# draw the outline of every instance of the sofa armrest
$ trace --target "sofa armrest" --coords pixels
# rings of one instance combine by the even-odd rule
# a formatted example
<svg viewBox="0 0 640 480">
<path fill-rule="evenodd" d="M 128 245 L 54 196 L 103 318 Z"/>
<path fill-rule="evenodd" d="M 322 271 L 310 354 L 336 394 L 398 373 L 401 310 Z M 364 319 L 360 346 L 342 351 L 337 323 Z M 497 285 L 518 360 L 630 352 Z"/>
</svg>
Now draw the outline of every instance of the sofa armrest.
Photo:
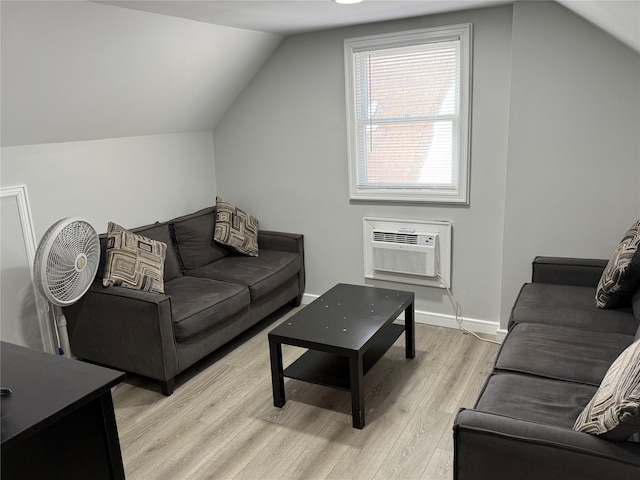
<svg viewBox="0 0 640 480">
<path fill-rule="evenodd" d="M 298 274 L 298 294 L 296 300 L 296 307 L 301 304 L 306 285 L 306 277 L 304 255 L 304 239 L 302 234 L 289 233 L 272 231 L 259 231 L 258 238 L 259 249 L 274 250 L 284 251 L 299 254 L 301 259 L 301 268 Z"/>
<path fill-rule="evenodd" d="M 534 259 L 532 267 L 532 281 L 535 283 L 544 283 L 583 286 L 596 288 L 603 272 L 609 260 L 597 259 L 584 259 L 561 257 L 547 257 L 539 256 Z"/>
<path fill-rule="evenodd" d="M 97 280 L 82 298 L 75 304 L 63 310 L 67 319 L 72 354 L 81 359 L 164 381 L 174 378 L 178 371 L 178 366 L 171 312 L 171 298 L 166 295 L 140 291 L 119 287 L 104 288 Z"/>
<path fill-rule="evenodd" d="M 303 253 L 303 235 L 298 234 L 270 231 L 259 231 L 258 238 L 259 249 L 274 250 L 284 251 L 296 253 Z"/>
<path fill-rule="evenodd" d="M 605 478 L 637 478 L 640 473 L 640 443 L 608 441 L 592 435 L 563 428 L 515 419 L 473 410 L 460 410 L 454 422 L 454 480 L 477 480 L 490 478 L 494 480 L 528 480 L 551 479 L 576 480 L 599 480 Z"/>
</svg>

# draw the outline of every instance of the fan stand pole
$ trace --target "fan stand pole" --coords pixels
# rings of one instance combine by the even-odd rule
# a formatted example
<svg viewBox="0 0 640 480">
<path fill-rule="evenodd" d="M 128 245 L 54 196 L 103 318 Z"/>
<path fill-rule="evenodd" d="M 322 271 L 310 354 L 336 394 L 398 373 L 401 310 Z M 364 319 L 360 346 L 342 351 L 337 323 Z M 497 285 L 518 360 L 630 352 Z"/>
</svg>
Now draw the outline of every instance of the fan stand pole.
<svg viewBox="0 0 640 480">
<path fill-rule="evenodd" d="M 56 344 L 54 347 L 54 354 L 63 355 L 59 332 L 57 327 L 56 316 L 55 312 L 50 302 L 46 301 L 45 306 L 45 313 L 47 321 L 51 326 L 51 330 L 53 335 L 55 336 Z"/>
<path fill-rule="evenodd" d="M 67 323 L 66 318 L 62 312 L 62 310 L 59 306 L 55 306 L 54 308 L 55 326 L 57 330 L 60 343 L 63 353 L 62 355 L 68 358 L 72 358 L 70 345 L 67 327 Z"/>
</svg>

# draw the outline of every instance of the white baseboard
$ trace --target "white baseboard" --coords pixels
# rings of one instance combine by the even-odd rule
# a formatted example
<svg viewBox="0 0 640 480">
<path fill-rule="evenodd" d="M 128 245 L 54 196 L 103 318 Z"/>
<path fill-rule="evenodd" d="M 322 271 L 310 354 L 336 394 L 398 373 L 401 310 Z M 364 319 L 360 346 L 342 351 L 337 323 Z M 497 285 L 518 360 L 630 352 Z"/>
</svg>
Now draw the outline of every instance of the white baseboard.
<svg viewBox="0 0 640 480">
<path fill-rule="evenodd" d="M 303 296 L 302 301 L 302 305 L 307 305 L 316 299 L 319 298 L 319 295 L 315 295 L 304 293 Z"/>
<path fill-rule="evenodd" d="M 508 332 L 506 329 L 498 329 L 496 333 L 497 342 L 498 341 L 502 343 Z"/>
<path fill-rule="evenodd" d="M 420 323 L 451 328 L 459 329 L 455 316 L 430 312 L 416 310 L 415 315 L 415 322 Z M 473 332 L 482 334 L 497 335 L 497 331 L 499 326 L 497 323 L 476 319 L 462 317 L 462 325 L 467 329 Z"/>
<path fill-rule="evenodd" d="M 463 317 L 462 321 L 462 325 L 470 331 L 481 334 L 495 335 L 497 340 L 501 342 L 506 335 L 506 331 L 499 328 L 499 323 L 483 320 Z M 459 329 L 455 316 L 418 310 L 415 310 L 415 322 L 418 323 L 457 329 Z M 305 293 L 302 300 L 302 304 L 307 305 L 320 296 Z M 397 318 L 404 319 L 404 313 Z"/>
</svg>

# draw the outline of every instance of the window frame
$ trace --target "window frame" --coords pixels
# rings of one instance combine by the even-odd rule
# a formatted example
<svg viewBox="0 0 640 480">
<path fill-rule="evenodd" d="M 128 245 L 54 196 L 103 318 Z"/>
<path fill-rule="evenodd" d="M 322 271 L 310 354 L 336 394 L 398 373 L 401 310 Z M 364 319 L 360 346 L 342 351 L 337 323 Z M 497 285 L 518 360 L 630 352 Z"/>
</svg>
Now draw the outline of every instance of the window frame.
<svg viewBox="0 0 640 480">
<path fill-rule="evenodd" d="M 469 205 L 472 83 L 472 23 L 430 28 L 345 39 L 344 47 L 345 76 L 347 111 L 347 132 L 350 199 L 356 201 L 427 203 Z M 355 88 L 356 78 L 355 54 L 369 50 L 376 50 L 447 41 L 456 40 L 460 42 L 460 102 L 458 136 L 458 158 L 452 160 L 457 163 L 458 178 L 453 188 L 423 187 L 410 186 L 388 187 L 365 186 L 359 184 L 359 171 L 356 114 L 357 110 Z"/>
</svg>

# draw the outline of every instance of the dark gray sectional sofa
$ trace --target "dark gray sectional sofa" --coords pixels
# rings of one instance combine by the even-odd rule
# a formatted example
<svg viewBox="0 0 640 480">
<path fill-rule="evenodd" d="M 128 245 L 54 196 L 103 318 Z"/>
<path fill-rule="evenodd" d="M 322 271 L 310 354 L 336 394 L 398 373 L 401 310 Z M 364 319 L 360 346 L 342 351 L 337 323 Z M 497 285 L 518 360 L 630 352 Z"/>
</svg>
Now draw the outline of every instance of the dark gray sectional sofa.
<svg viewBox="0 0 640 480">
<path fill-rule="evenodd" d="M 265 231 L 258 232 L 259 255 L 255 257 L 239 255 L 213 241 L 215 206 L 168 221 L 132 229 L 136 233 L 168 244 L 164 269 L 164 294 L 134 290 L 122 287 L 102 287 L 102 265 L 92 286 L 79 302 L 65 309 L 72 353 L 80 359 L 160 380 L 164 395 L 173 393 L 175 376 L 289 302 L 299 306 L 305 289 L 303 235 Z M 102 237 L 102 263 L 105 256 L 105 242 Z"/>
<path fill-rule="evenodd" d="M 616 308 L 598 309 L 595 305 L 596 286 L 608 261 L 539 257 L 533 261 L 533 281 L 523 286 L 512 310 L 507 334 L 490 375 L 473 409 L 464 409 L 459 412 L 454 423 L 454 479 L 459 480 L 535 480 L 640 479 L 640 445 L 637 434 L 624 441 L 608 440 L 599 436 L 572 430 L 577 418 L 595 394 L 612 362 L 630 345 L 640 338 L 640 290 Z"/>
</svg>

